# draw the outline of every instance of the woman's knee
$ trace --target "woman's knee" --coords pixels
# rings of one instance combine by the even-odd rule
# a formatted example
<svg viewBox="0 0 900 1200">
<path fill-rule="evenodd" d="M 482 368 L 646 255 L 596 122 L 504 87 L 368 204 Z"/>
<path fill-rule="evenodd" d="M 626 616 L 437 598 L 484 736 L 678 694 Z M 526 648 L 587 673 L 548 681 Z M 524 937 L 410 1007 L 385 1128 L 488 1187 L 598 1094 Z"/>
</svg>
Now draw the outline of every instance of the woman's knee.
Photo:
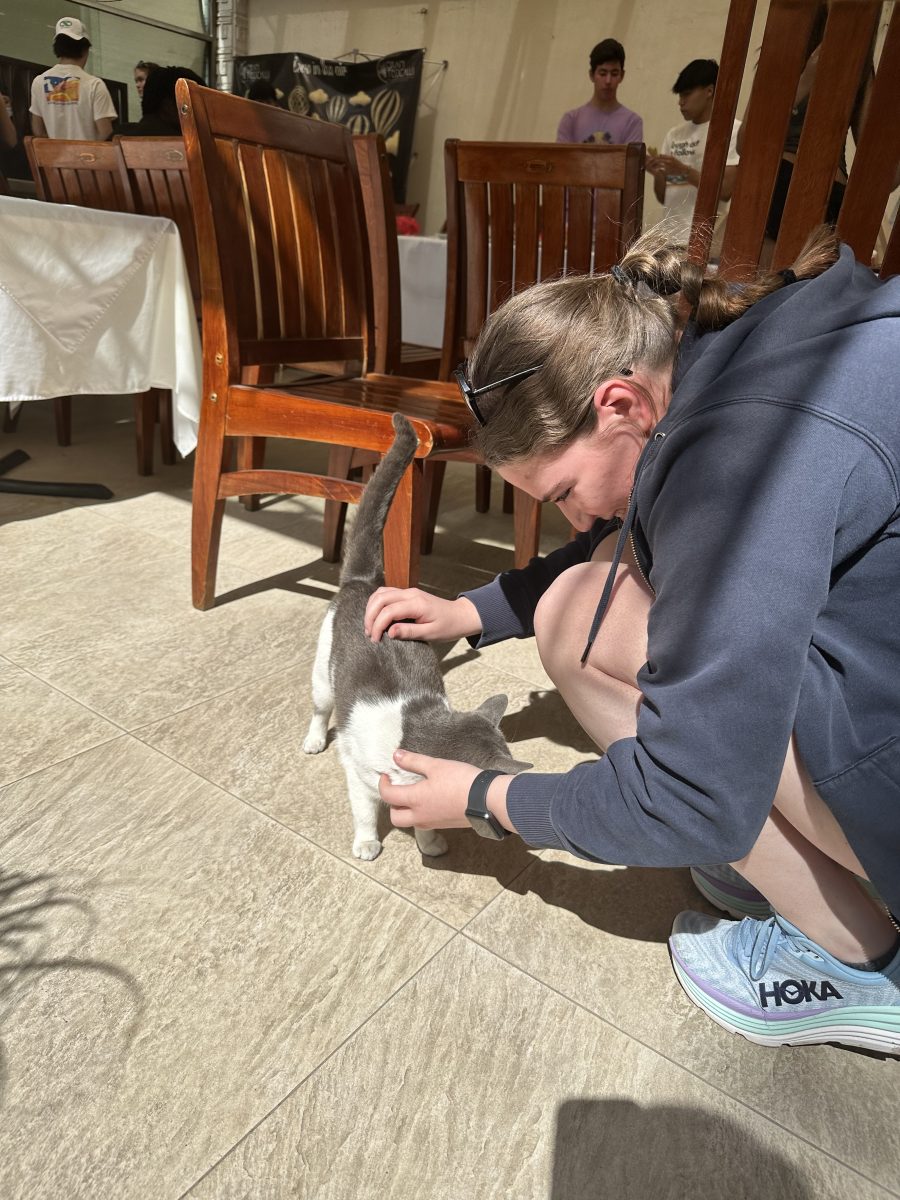
<svg viewBox="0 0 900 1200">
<path fill-rule="evenodd" d="M 534 618 L 535 635 L 541 659 L 551 678 L 556 678 L 554 672 L 579 663 L 609 570 L 607 562 L 588 562 L 571 567 L 556 579 L 539 601 Z M 651 598 L 637 571 L 628 565 L 620 564 L 617 569 L 616 579 L 605 616 L 589 659 L 589 664 L 596 669 L 631 683 L 646 659 L 646 624 Z"/>
</svg>

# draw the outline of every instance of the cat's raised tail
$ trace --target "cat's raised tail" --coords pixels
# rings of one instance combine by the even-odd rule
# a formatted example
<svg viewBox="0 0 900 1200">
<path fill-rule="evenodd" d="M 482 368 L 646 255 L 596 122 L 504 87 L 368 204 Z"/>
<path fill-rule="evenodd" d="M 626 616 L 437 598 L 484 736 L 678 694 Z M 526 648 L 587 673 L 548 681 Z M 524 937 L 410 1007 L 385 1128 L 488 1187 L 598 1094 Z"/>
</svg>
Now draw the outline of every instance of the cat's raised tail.
<svg viewBox="0 0 900 1200">
<path fill-rule="evenodd" d="M 393 413 L 392 422 L 396 433 L 394 442 L 367 485 L 360 502 L 356 519 L 344 557 L 340 578 L 341 585 L 351 580 L 360 580 L 379 587 L 383 582 L 384 572 L 383 532 L 391 502 L 404 473 L 413 459 L 418 445 L 418 439 L 410 420 L 398 413 Z"/>
</svg>

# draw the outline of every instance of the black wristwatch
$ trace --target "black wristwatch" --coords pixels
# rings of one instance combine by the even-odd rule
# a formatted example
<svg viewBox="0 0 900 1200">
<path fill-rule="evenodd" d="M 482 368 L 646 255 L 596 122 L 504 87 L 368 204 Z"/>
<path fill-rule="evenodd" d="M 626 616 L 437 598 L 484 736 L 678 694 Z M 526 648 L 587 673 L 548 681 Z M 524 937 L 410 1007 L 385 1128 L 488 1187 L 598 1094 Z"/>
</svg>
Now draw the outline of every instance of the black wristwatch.
<svg viewBox="0 0 900 1200">
<path fill-rule="evenodd" d="M 501 840 L 509 836 L 511 831 L 507 830 L 487 808 L 487 791 L 493 779 L 505 773 L 494 770 L 483 770 L 474 780 L 469 791 L 465 814 L 471 826 L 480 836 L 495 840 Z"/>
</svg>

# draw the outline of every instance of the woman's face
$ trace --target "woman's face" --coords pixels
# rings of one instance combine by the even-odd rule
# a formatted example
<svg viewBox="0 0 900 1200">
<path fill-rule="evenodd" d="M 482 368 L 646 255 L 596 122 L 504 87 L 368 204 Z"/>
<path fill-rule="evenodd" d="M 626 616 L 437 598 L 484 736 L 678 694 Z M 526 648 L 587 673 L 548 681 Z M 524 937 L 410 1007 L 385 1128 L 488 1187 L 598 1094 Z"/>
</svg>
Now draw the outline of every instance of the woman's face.
<svg viewBox="0 0 900 1200">
<path fill-rule="evenodd" d="M 566 518 L 578 531 L 588 531 L 598 518 L 622 517 L 626 512 L 637 462 L 646 439 L 631 424 L 623 424 L 604 434 L 599 427 L 578 439 L 556 455 L 520 461 L 497 469 L 503 479 L 537 499 L 555 503 Z"/>
<path fill-rule="evenodd" d="M 540 455 L 503 466 L 497 469 L 503 479 L 540 501 L 556 503 L 568 521 L 579 531 L 588 531 L 598 518 L 625 517 L 632 488 L 637 461 L 654 427 L 667 410 L 671 397 L 671 372 L 670 368 L 656 372 L 640 371 L 628 380 L 613 378 L 600 385 L 592 400 L 596 413 L 596 426 L 556 454 Z"/>
<path fill-rule="evenodd" d="M 148 74 L 147 68 L 137 67 L 134 70 L 134 78 L 136 89 L 140 98 L 142 98 L 145 84 Z"/>
</svg>

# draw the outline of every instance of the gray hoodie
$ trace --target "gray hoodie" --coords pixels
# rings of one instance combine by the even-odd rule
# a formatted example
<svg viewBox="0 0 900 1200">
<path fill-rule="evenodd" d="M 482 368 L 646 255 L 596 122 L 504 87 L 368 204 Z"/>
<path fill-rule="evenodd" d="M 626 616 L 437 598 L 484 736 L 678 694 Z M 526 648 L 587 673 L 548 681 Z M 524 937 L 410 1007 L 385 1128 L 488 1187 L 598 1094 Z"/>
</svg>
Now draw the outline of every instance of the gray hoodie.
<svg viewBox="0 0 900 1200">
<path fill-rule="evenodd" d="M 633 498 L 635 551 L 655 594 L 648 624 L 648 660 L 636 680 L 643 696 L 636 737 L 617 741 L 602 758 L 562 774 L 523 773 L 509 785 L 509 816 L 527 843 L 564 849 L 589 860 L 649 866 L 679 866 L 735 861 L 752 847 L 771 808 L 792 731 L 806 767 L 878 890 L 895 913 L 900 913 L 900 278 L 879 283 L 844 247 L 838 262 L 817 279 L 795 284 L 769 296 L 720 333 L 684 337 L 670 407 L 641 456 Z M 589 557 L 591 547 L 607 528 L 598 525 L 559 551 L 468 593 L 484 623 L 479 645 L 531 634 L 536 600 L 562 570 Z"/>
</svg>

